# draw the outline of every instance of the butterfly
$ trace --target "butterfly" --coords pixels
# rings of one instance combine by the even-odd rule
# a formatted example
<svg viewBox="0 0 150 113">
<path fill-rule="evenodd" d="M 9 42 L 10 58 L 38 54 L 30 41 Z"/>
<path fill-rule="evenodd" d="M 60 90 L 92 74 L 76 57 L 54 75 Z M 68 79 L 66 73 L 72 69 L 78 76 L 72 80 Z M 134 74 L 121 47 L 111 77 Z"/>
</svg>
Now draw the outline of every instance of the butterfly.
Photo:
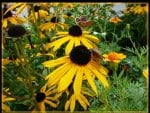
<svg viewBox="0 0 150 113">
<path fill-rule="evenodd" d="M 104 58 L 99 50 L 100 49 L 95 48 L 91 48 L 93 49 L 90 49 L 92 56 L 93 60 L 95 60 L 96 62 L 100 62 L 99 61 L 104 59 Z"/>
<path fill-rule="evenodd" d="M 94 22 L 95 21 L 89 20 L 86 18 L 88 17 L 84 15 L 76 18 L 75 19 L 76 24 L 84 28 L 87 27 L 91 26 Z"/>
</svg>

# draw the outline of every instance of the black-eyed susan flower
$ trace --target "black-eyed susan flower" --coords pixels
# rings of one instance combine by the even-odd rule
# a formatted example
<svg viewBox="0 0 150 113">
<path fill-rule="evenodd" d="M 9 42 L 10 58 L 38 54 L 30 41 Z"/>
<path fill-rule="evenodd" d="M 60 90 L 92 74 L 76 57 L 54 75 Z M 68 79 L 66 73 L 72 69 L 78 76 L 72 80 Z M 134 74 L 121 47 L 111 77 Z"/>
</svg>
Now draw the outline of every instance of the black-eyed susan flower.
<svg viewBox="0 0 150 113">
<path fill-rule="evenodd" d="M 71 12 L 68 12 L 62 15 L 63 18 L 70 18 L 75 19 L 75 17 L 73 17 Z"/>
<path fill-rule="evenodd" d="M 64 91 L 68 88 L 71 83 L 73 84 L 73 89 L 76 96 L 79 96 L 81 89 L 83 78 L 86 78 L 92 89 L 96 94 L 98 94 L 96 86 L 94 82 L 94 76 L 101 82 L 104 87 L 108 87 L 109 86 L 108 82 L 106 78 L 108 73 L 108 70 L 104 67 L 92 59 L 91 51 L 86 48 L 85 46 L 82 45 L 74 47 L 70 53 L 70 55 L 59 58 L 55 60 L 47 61 L 42 64 L 46 67 L 52 68 L 50 67 L 55 67 L 57 66 L 56 70 L 53 71 L 53 72 L 46 76 L 46 78 L 48 86 L 58 84 L 58 89 L 57 87 L 58 92 L 60 92 Z"/>
<path fill-rule="evenodd" d="M 2 26 L 2 28 L 7 28 L 9 22 L 12 24 L 21 24 L 26 22 L 26 20 L 24 18 L 18 17 L 17 16 L 13 14 L 11 10 L 8 11 L 7 10 L 8 9 L 7 6 L 8 5 L 4 5 L 3 11 L 4 15 L 3 13 Z M 6 10 L 8 12 L 6 14 Z"/>
<path fill-rule="evenodd" d="M 42 9 L 38 9 L 38 8 L 37 6 L 34 10 L 36 11 L 32 12 L 31 12 L 28 18 L 30 21 L 31 19 L 31 22 L 35 23 L 37 19 L 42 19 L 47 20 L 48 17 L 49 19 L 49 13 L 46 11 Z"/>
<path fill-rule="evenodd" d="M 105 61 L 117 63 L 119 63 L 122 59 L 127 58 L 125 57 L 127 56 L 122 53 L 111 52 L 107 54 L 104 54 L 103 56 Z"/>
<path fill-rule="evenodd" d="M 148 13 L 148 4 L 139 4 L 141 5 L 137 5 L 134 9 L 134 13 L 137 14 L 141 14 Z"/>
<path fill-rule="evenodd" d="M 113 17 L 109 19 L 109 22 L 117 24 L 115 23 L 118 23 L 122 21 L 120 18 L 116 17 Z"/>
<path fill-rule="evenodd" d="M 41 31 L 50 31 L 55 29 L 56 27 L 56 26 L 60 26 L 62 29 L 67 28 L 68 28 L 68 25 L 63 23 L 59 23 L 59 21 L 57 17 L 55 16 L 53 16 L 50 21 L 51 22 L 47 22 L 45 23 L 40 25 L 39 28 Z M 57 30 L 58 29 L 56 29 L 56 30 Z"/>
<path fill-rule="evenodd" d="M 35 98 L 38 104 L 39 105 L 37 105 L 39 110 L 42 111 L 46 111 L 45 104 L 46 104 L 52 107 L 56 108 L 59 103 L 59 102 L 58 98 L 62 95 L 60 94 L 56 94 L 57 90 L 56 92 L 55 86 L 49 87 L 48 89 L 47 84 L 46 84 L 41 88 L 40 92 L 37 93 Z M 54 95 L 55 94 L 57 95 Z"/>
<path fill-rule="evenodd" d="M 3 94 L 2 97 L 2 110 L 5 112 L 10 112 L 10 107 L 8 105 L 7 106 L 5 102 L 7 102 L 15 100 L 15 98 L 7 97 L 7 96 Z"/>
<path fill-rule="evenodd" d="M 149 74 L 148 73 L 148 68 L 147 68 L 143 70 L 143 74 L 146 79 L 148 79 Z"/>
<path fill-rule="evenodd" d="M 49 43 L 46 45 L 48 50 L 48 48 L 52 48 L 52 46 L 54 51 L 55 51 L 60 48 L 63 44 L 68 42 L 68 44 L 67 44 L 65 49 L 65 53 L 68 55 L 72 49 L 72 48 L 83 44 L 85 46 L 89 49 L 94 48 L 96 48 L 96 45 L 93 43 L 98 43 L 99 41 L 100 40 L 96 37 L 92 35 L 89 35 L 91 34 L 87 31 L 82 31 L 82 30 L 79 26 L 75 25 L 69 28 L 69 32 L 59 32 L 55 35 L 58 35 L 52 38 L 53 39 L 58 39 L 52 42 L 53 43 Z"/>
</svg>

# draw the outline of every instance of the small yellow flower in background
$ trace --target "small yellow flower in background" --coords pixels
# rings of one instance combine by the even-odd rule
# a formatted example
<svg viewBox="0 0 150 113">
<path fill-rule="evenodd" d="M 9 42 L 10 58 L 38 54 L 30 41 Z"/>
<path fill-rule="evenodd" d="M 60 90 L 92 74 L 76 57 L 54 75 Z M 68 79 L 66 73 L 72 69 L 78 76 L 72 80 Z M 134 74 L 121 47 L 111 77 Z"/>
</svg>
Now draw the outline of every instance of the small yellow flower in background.
<svg viewBox="0 0 150 113">
<path fill-rule="evenodd" d="M 60 94 L 56 94 L 57 90 L 56 90 L 55 86 L 49 87 L 48 89 L 47 84 L 45 84 L 41 89 L 39 93 L 36 94 L 36 97 L 35 97 L 38 104 L 38 109 L 41 111 L 46 111 L 45 104 L 46 104 L 52 107 L 56 108 L 59 103 L 59 102 L 58 98 L 62 95 Z M 54 95 L 55 94 L 57 95 Z"/>
<path fill-rule="evenodd" d="M 135 14 L 141 14 L 148 13 L 148 7 L 149 9 L 148 4 L 141 4 L 139 5 L 138 5 L 133 9 Z"/>
<path fill-rule="evenodd" d="M 74 18 L 70 12 L 67 13 L 62 15 L 62 17 L 66 19 L 66 18 L 70 18 L 75 19 L 75 16 Z"/>
<path fill-rule="evenodd" d="M 148 72 L 148 68 L 147 68 L 143 70 L 143 74 L 146 79 L 148 79 L 149 76 Z"/>
<path fill-rule="evenodd" d="M 71 3 L 61 3 L 62 7 L 62 9 L 68 8 L 72 8 L 76 5 L 75 4 Z"/>
<path fill-rule="evenodd" d="M 46 48 L 48 49 L 53 47 L 54 52 L 55 51 L 59 49 L 64 43 L 69 43 L 66 46 L 65 51 L 66 55 L 68 55 L 72 49 L 72 48 L 77 46 L 82 45 L 86 46 L 89 49 L 98 47 L 93 43 L 97 43 L 97 44 L 99 43 L 99 39 L 96 37 L 92 35 L 89 35 L 91 34 L 87 31 L 82 31 L 82 30 L 79 26 L 75 25 L 71 27 L 70 27 L 68 32 L 64 31 L 62 32 L 57 32 L 56 35 L 58 36 L 53 37 L 52 40 L 54 39 L 58 39 L 56 40 L 51 43 L 47 43 Z"/>
<path fill-rule="evenodd" d="M 10 58 L 2 58 L 2 65 L 4 66 L 10 63 L 12 61 L 8 59 Z"/>
<path fill-rule="evenodd" d="M 124 14 L 129 14 L 133 13 L 134 9 L 134 7 L 130 7 L 128 5 L 124 12 Z"/>
<path fill-rule="evenodd" d="M 109 19 L 109 22 L 115 23 L 115 24 L 122 21 L 120 18 L 116 17 L 113 17 Z"/>
<path fill-rule="evenodd" d="M 47 20 L 48 17 L 49 19 L 49 13 L 47 11 L 40 9 L 42 10 L 37 10 L 39 11 L 32 13 L 34 12 L 31 12 L 28 18 L 30 20 L 32 21 L 30 22 L 36 23 L 34 22 L 38 19 L 43 19 Z M 35 14 L 35 18 L 34 16 Z"/>
<path fill-rule="evenodd" d="M 95 76 L 102 84 L 105 88 L 109 87 L 109 82 L 108 84 L 107 78 L 108 70 L 104 67 L 98 63 L 94 60 L 92 58 L 91 52 L 85 46 L 81 45 L 73 48 L 70 54 L 70 55 L 59 58 L 55 60 L 46 61 L 42 64 L 46 67 L 50 68 L 58 66 L 57 67 L 52 73 L 51 73 L 47 75 L 45 79 L 49 81 L 47 81 L 48 86 L 57 85 L 58 85 L 57 91 L 60 92 L 62 92 L 66 90 L 69 86 L 70 85 L 72 85 L 75 95 L 78 97 L 81 91 L 82 83 L 84 76 L 91 87 L 91 89 L 96 93 L 94 94 L 98 95 L 98 92 L 96 86 L 94 82 L 95 78 L 92 76 Z"/>
<path fill-rule="evenodd" d="M 105 61 L 117 63 L 119 63 L 122 59 L 127 58 L 125 57 L 127 56 L 122 53 L 111 52 L 107 54 L 104 54 L 103 56 Z"/>
<path fill-rule="evenodd" d="M 7 102 L 15 100 L 15 98 L 7 97 L 7 96 L 2 94 L 2 110 L 6 112 L 10 112 L 10 107 L 9 106 L 4 103 Z"/>
<path fill-rule="evenodd" d="M 47 22 L 40 25 L 39 28 L 41 31 L 46 31 L 50 32 L 53 28 L 53 30 L 57 27 L 55 26 L 60 26 L 63 30 L 64 28 L 68 29 L 68 25 L 63 23 L 59 23 L 59 21 L 57 17 L 53 16 L 50 21 L 51 22 Z M 57 29 L 56 28 L 56 30 L 57 30 Z"/>
<path fill-rule="evenodd" d="M 3 13 L 2 26 L 2 28 L 7 28 L 9 22 L 13 24 L 21 24 L 26 22 L 26 19 L 19 17 L 17 17 L 17 14 L 13 14 L 10 9 L 13 9 L 10 7 L 11 8 L 7 8 L 7 5 L 4 5 L 3 11 L 4 15 Z M 13 6 L 13 5 L 12 4 L 12 6 Z"/>
</svg>

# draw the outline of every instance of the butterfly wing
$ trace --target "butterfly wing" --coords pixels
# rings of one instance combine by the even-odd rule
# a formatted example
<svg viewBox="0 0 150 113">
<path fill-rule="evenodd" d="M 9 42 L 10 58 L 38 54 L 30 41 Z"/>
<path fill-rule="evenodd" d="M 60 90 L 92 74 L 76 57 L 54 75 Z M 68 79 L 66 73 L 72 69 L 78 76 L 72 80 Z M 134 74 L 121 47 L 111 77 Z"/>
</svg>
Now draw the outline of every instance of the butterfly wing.
<svg viewBox="0 0 150 113">
<path fill-rule="evenodd" d="M 91 26 L 94 22 L 95 21 L 90 21 L 84 22 L 80 21 L 79 23 L 78 21 L 78 25 L 82 27 L 87 27 Z"/>
</svg>

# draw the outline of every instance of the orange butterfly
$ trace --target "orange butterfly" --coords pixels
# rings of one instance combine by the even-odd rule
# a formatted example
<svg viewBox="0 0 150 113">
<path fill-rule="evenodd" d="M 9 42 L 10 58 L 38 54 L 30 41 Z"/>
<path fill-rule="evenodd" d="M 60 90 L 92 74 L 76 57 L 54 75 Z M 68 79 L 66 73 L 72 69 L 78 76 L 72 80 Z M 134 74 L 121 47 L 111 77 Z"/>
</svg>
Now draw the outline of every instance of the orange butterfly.
<svg viewBox="0 0 150 113">
<path fill-rule="evenodd" d="M 94 22 L 95 21 L 89 20 L 88 22 L 87 17 L 88 16 L 82 16 L 75 18 L 75 20 L 76 24 L 84 28 L 84 27 L 88 27 L 92 25 Z"/>
<path fill-rule="evenodd" d="M 99 61 L 104 59 L 104 58 L 101 53 L 99 49 L 97 48 L 93 48 L 91 49 L 90 49 L 92 56 L 93 60 L 95 60 L 96 62 L 100 62 Z"/>
</svg>

